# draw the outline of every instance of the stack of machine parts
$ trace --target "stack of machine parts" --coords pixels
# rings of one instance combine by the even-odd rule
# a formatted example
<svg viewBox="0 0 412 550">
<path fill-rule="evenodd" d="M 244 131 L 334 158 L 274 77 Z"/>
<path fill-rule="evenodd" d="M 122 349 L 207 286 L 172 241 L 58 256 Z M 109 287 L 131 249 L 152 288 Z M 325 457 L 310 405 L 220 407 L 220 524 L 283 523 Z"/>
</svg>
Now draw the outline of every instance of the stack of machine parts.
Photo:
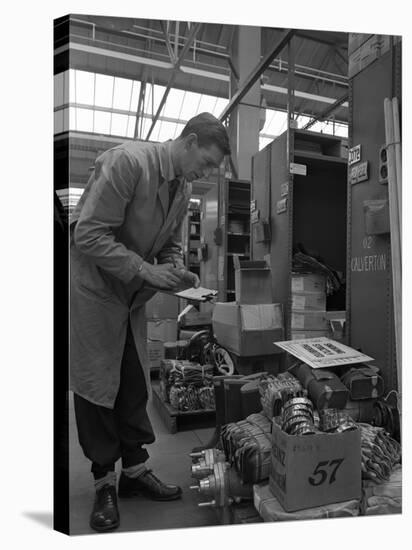
<svg viewBox="0 0 412 550">
<path fill-rule="evenodd" d="M 327 369 L 314 369 L 303 363 L 296 363 L 290 370 L 297 377 L 308 396 L 313 402 L 318 410 L 329 409 L 337 409 L 348 416 L 352 421 L 370 424 L 384 428 L 395 440 L 400 441 L 400 416 L 397 401 L 396 392 L 391 392 L 383 398 L 384 389 L 383 380 L 377 367 L 362 364 L 346 368 L 342 366 L 340 375 Z"/>
<path fill-rule="evenodd" d="M 343 411 L 331 408 L 325 409 L 318 411 L 314 409 L 313 402 L 308 398 L 303 397 L 299 398 L 293 398 L 286 402 L 283 407 L 281 413 L 275 420 L 281 429 L 290 435 L 300 436 L 311 435 L 318 433 L 340 433 L 345 431 L 357 429 L 357 424 Z"/>
<path fill-rule="evenodd" d="M 279 415 L 285 402 L 292 398 L 303 397 L 307 397 L 307 392 L 296 378 L 291 374 L 287 372 L 276 375 L 278 376 L 268 375 L 262 378 L 259 383 L 259 390 L 261 397 L 261 402 L 264 414 L 270 419 Z"/>
<path fill-rule="evenodd" d="M 363 485 L 361 507 L 361 515 L 393 514 L 402 512 L 402 466 L 399 464 L 394 467 L 388 480 L 378 483 L 371 480 L 364 480 Z"/>
<path fill-rule="evenodd" d="M 363 423 L 358 424 L 361 430 L 362 475 L 363 479 L 373 480 L 377 483 L 388 481 L 394 468 L 398 466 L 401 462 L 401 449 L 399 443 L 389 436 L 389 434 L 382 428 L 376 427 Z"/>
<path fill-rule="evenodd" d="M 269 477 L 271 460 L 271 441 L 270 437 L 271 427 L 271 422 L 266 416 L 257 413 L 250 415 L 244 420 L 227 424 L 222 427 L 221 434 L 221 441 L 228 463 L 234 467 L 243 483 L 256 483 Z"/>
<path fill-rule="evenodd" d="M 166 359 L 161 361 L 160 376 L 160 389 L 162 398 L 178 411 L 192 411 L 202 409 L 215 409 L 214 393 L 212 380 L 213 376 L 213 365 L 202 365 L 186 360 L 180 360 Z"/>
</svg>

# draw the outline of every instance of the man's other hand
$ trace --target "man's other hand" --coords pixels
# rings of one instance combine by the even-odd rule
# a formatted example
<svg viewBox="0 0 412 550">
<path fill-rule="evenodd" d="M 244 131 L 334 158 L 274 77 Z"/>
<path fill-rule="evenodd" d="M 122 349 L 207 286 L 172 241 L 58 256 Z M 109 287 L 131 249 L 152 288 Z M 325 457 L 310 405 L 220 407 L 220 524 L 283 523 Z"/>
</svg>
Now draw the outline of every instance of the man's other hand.
<svg viewBox="0 0 412 550">
<path fill-rule="evenodd" d="M 157 288 L 168 290 L 175 290 L 179 288 L 181 284 L 181 277 L 178 270 L 171 264 L 160 264 L 154 265 L 144 262 L 141 270 L 139 274 L 150 286 Z"/>
</svg>

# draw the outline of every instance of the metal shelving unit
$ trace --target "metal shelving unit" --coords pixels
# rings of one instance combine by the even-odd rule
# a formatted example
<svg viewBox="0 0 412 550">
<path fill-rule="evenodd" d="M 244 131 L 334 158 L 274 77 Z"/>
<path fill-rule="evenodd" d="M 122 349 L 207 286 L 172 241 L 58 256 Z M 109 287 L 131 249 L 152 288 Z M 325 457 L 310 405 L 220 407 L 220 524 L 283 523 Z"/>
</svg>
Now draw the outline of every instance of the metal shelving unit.
<svg viewBox="0 0 412 550">
<path fill-rule="evenodd" d="M 218 288 L 220 301 L 235 301 L 234 265 L 233 260 L 235 255 L 247 260 L 250 256 L 250 182 L 245 180 L 238 180 L 222 178 L 219 182 L 219 222 L 218 226 L 220 239 L 220 244 L 218 248 Z"/>
</svg>

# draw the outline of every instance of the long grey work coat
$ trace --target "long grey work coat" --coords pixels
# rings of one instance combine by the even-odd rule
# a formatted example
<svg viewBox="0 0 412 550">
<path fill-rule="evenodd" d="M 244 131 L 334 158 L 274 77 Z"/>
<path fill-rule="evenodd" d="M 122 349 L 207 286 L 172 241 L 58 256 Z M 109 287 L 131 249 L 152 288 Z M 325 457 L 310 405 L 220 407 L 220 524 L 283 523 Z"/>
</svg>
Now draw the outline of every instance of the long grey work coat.
<svg viewBox="0 0 412 550">
<path fill-rule="evenodd" d="M 120 382 L 120 369 L 129 317 L 139 359 L 145 371 L 148 391 L 150 387 L 146 351 L 146 325 L 144 304 L 155 292 L 144 287 L 144 282 L 138 275 L 138 269 L 143 261 L 153 263 L 155 258 L 160 263 L 174 262 L 182 266 L 181 224 L 187 208 L 191 192 L 191 183 L 181 181 L 169 209 L 169 182 L 176 177 L 170 152 L 171 142 L 160 144 L 130 142 L 110 149 L 97 158 L 94 170 L 71 219 L 70 266 L 70 363 L 71 389 L 80 396 L 98 405 L 113 408 Z"/>
</svg>

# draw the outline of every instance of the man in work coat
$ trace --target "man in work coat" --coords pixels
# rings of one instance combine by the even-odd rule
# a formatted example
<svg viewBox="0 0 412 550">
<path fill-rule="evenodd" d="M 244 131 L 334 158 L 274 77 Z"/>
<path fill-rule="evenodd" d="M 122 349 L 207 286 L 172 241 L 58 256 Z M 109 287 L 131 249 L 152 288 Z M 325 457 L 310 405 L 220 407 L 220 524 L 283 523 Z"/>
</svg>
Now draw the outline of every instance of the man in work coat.
<svg viewBox="0 0 412 550">
<path fill-rule="evenodd" d="M 97 158 L 92 175 L 72 217 L 70 250 L 71 270 L 70 303 L 70 371 L 79 441 L 86 456 L 92 463 L 91 469 L 95 480 L 96 496 L 90 519 L 90 526 L 97 531 L 113 530 L 120 522 L 117 504 L 115 462 L 122 458 L 122 469 L 118 491 L 119 498 L 141 495 L 158 500 L 171 500 L 181 497 L 181 488 L 161 482 L 145 464 L 148 454 L 144 446 L 155 439 L 146 408 L 150 380 L 147 369 L 144 303 L 155 294 L 150 287 L 174 290 L 181 288 L 183 278 L 191 286 L 199 286 L 199 277 L 184 270 L 181 246 L 181 225 L 191 193 L 191 181 L 208 175 L 230 151 L 227 133 L 221 122 L 208 113 L 202 113 L 189 121 L 178 138 L 161 144 L 132 141 L 110 149 Z"/>
</svg>

